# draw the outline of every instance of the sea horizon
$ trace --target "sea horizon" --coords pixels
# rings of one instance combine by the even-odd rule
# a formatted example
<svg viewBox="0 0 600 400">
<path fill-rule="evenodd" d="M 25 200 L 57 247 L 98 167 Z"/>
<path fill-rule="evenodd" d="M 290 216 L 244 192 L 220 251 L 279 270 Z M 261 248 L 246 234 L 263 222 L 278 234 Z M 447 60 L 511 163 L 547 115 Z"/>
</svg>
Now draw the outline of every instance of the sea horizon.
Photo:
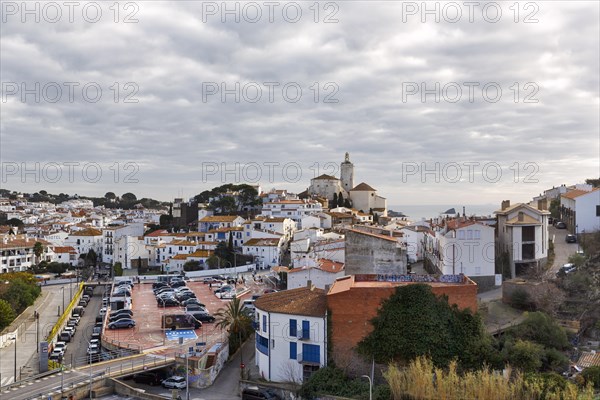
<svg viewBox="0 0 600 400">
<path fill-rule="evenodd" d="M 498 205 L 490 203 L 491 204 L 445 204 L 423 205 L 408 204 L 406 205 L 392 205 L 388 207 L 388 210 L 392 210 L 395 212 L 401 212 L 409 219 L 415 221 L 423 219 L 428 219 L 437 217 L 441 214 L 452 208 L 462 216 L 464 206 L 465 214 L 468 216 L 474 215 L 479 216 L 494 216 L 493 212 L 498 210 Z"/>
</svg>

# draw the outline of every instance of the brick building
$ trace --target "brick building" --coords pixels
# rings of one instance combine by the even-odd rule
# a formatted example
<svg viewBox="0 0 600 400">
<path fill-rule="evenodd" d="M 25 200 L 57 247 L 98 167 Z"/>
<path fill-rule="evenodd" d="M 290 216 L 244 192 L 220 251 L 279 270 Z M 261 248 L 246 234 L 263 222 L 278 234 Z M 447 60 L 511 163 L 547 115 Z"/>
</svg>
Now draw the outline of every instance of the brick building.
<svg viewBox="0 0 600 400">
<path fill-rule="evenodd" d="M 368 371 L 370 367 L 364 364 L 364 360 L 356 354 L 355 349 L 358 343 L 371 332 L 372 327 L 369 321 L 376 316 L 381 303 L 392 295 L 398 286 L 422 283 L 431 286 L 433 293 L 439 296 L 446 295 L 450 304 L 456 304 L 459 308 L 477 311 L 477 285 L 464 275 L 443 275 L 435 281 L 432 276 L 406 275 L 355 275 L 339 278 L 330 289 L 327 296 L 328 309 L 330 313 L 332 356 L 337 365 L 350 371 Z"/>
</svg>

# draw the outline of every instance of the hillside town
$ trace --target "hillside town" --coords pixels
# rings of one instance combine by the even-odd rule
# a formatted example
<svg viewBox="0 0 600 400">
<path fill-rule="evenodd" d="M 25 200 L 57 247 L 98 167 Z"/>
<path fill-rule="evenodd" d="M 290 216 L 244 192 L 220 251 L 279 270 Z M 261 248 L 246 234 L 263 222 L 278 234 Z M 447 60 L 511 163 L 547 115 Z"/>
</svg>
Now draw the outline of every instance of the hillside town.
<svg viewBox="0 0 600 400">
<path fill-rule="evenodd" d="M 251 347 L 251 361 L 241 362 L 240 390 L 266 390 L 279 398 L 311 398 L 305 386 L 322 369 L 337 367 L 352 380 L 367 376 L 371 385 L 384 383 L 385 365 L 390 361 L 367 344 L 378 330 L 371 323 L 381 317 L 388 300 L 414 287 L 423 287 L 455 309 L 482 316 L 484 331 L 497 338 L 507 335 L 538 313 L 548 314 L 567 342 L 552 353 L 558 362 L 531 368 L 528 364 L 516 365 L 518 345 L 526 342 L 541 349 L 542 344 L 517 335 L 515 344 L 504 344 L 504 359 L 527 372 L 551 371 L 585 389 L 585 370 L 600 369 L 600 299 L 598 288 L 600 273 L 600 189 L 595 181 L 558 185 L 536 195 L 526 204 L 503 199 L 492 215 L 471 215 L 463 204 L 427 219 L 414 220 L 388 209 L 386 198 L 368 183 L 355 180 L 362 175 L 347 152 L 340 164 L 340 177 L 322 174 L 310 180 L 305 191 L 293 194 L 284 188 L 265 189 L 259 185 L 224 185 L 188 199 L 178 198 L 151 208 L 141 203 L 130 193 L 120 198 L 109 192 L 102 201 L 76 196 L 58 199 L 46 192 L 33 194 L 3 191 L 0 200 L 0 277 L 30 272 L 42 289 L 61 279 L 63 302 L 60 313 L 70 312 L 64 301 L 64 284 L 115 284 L 130 279 L 134 300 L 118 304 L 116 292 L 98 307 L 139 310 L 141 291 L 136 286 L 182 278 L 198 283 L 213 297 L 212 289 L 230 283 L 232 294 L 217 293 L 216 308 L 205 310 L 218 318 L 221 308 L 236 303 L 247 309 L 252 328 L 234 345 L 229 337 L 229 346 L 240 346 L 242 341 Z M 233 351 L 219 357 L 217 347 L 192 353 L 199 364 L 186 375 L 201 375 L 208 366 L 207 355 L 223 361 L 210 372 L 217 375 Z M 118 350 L 114 332 L 103 327 L 100 347 Z M 11 321 L 3 320 L 0 347 L 10 346 Z M 214 376 L 207 383 L 198 378 L 185 384 L 191 388 L 205 388 L 214 382 Z M 58 338 L 47 336 L 47 344 L 54 348 Z M 17 381 L 16 372 L 12 380 L 3 380 L 1 387 Z M 184 360 L 176 354 L 174 363 Z M 304 393 L 289 386 L 303 387 Z M 134 330 L 142 329 L 139 321 Z"/>
</svg>

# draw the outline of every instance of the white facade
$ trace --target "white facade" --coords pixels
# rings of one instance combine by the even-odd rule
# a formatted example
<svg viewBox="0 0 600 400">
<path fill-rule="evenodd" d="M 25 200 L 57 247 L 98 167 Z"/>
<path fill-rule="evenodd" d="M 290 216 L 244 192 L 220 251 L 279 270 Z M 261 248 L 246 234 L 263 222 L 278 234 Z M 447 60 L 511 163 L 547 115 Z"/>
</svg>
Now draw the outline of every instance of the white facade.
<svg viewBox="0 0 600 400">
<path fill-rule="evenodd" d="M 497 237 L 498 241 L 496 251 L 498 255 L 508 253 L 509 261 L 511 265 L 511 275 L 514 279 L 516 275 L 516 264 L 537 264 L 546 260 L 548 256 L 548 219 L 550 212 L 546 210 L 539 210 L 528 205 L 520 203 L 510 206 L 509 202 L 505 201 L 501 210 L 496 211 L 498 224 L 497 227 L 498 232 Z"/>
<path fill-rule="evenodd" d="M 478 222 L 461 218 L 448 221 L 445 227 L 436 227 L 425 235 L 425 251 L 428 258 L 443 274 L 453 275 L 461 273 L 471 277 L 495 276 L 495 247 L 494 228 Z"/>
<path fill-rule="evenodd" d="M 411 263 L 424 260 L 423 242 L 424 242 L 425 231 L 422 227 L 414 226 L 408 226 L 400 229 L 403 235 L 403 240 L 407 247 L 408 261 Z"/>
<path fill-rule="evenodd" d="M 260 376 L 269 381 L 276 382 L 292 382 L 301 383 L 310 376 L 313 372 L 326 365 L 326 345 L 327 341 L 326 322 L 326 317 L 317 317 L 269 312 L 256 307 L 256 314 L 258 325 L 255 333 L 256 339 L 255 347 L 256 351 L 255 362 L 258 367 Z"/>
<path fill-rule="evenodd" d="M 268 202 L 264 204 L 261 215 L 267 216 L 289 218 L 293 220 L 298 224 L 298 229 L 302 228 L 301 224 L 302 218 L 306 217 L 306 216 L 322 212 L 322 204 L 314 200 L 304 200 L 284 200 L 273 202 Z"/>
<path fill-rule="evenodd" d="M 257 238 L 248 240 L 242 247 L 244 255 L 250 255 L 254 256 L 256 264 L 263 268 L 269 268 L 280 265 L 282 253 L 282 238 Z"/>
<path fill-rule="evenodd" d="M 577 185 L 575 190 L 567 192 L 561 195 L 562 220 L 568 224 L 571 232 L 576 233 L 590 233 L 600 230 L 600 189 L 594 189 L 589 185 Z"/>
<path fill-rule="evenodd" d="M 123 269 L 132 269 L 132 260 L 147 259 L 149 260 L 151 256 L 151 252 L 147 249 L 142 237 L 134 236 L 121 236 L 115 239 L 113 249 L 114 249 L 112 263 L 120 262 Z"/>
<path fill-rule="evenodd" d="M 64 246 L 70 246 L 76 249 L 76 250 L 79 255 L 83 254 L 87 254 L 90 249 L 94 250 L 99 256 L 101 253 L 103 238 L 102 232 L 94 229 L 87 229 L 73 233 L 67 237 L 64 241 Z"/>
<path fill-rule="evenodd" d="M 314 266 L 306 266 L 308 267 L 294 268 L 287 273 L 287 290 L 291 289 L 305 287 L 309 280 L 316 288 L 324 289 L 328 286 L 332 286 L 336 279 L 344 276 L 344 271 L 342 267 L 336 272 L 331 272 L 323 270 Z"/>
</svg>

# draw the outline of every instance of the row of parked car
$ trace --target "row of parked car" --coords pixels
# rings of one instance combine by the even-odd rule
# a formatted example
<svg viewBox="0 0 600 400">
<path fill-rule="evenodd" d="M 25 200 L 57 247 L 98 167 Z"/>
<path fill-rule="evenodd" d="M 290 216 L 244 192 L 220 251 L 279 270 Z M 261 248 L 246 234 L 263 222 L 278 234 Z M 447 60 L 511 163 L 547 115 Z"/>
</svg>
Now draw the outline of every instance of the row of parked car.
<svg viewBox="0 0 600 400">
<path fill-rule="evenodd" d="M 207 310 L 205 305 L 198 300 L 195 293 L 188 287 L 182 277 L 173 277 L 169 283 L 165 282 L 157 282 L 153 283 L 153 289 L 157 302 L 157 307 L 184 307 L 186 315 L 189 314 L 199 321 L 204 322 L 213 322 L 215 319 Z"/>
<path fill-rule="evenodd" d="M 186 381 L 185 377 L 179 376 L 174 376 L 168 377 L 165 371 L 160 370 L 154 371 L 144 372 L 133 375 L 132 379 L 137 383 L 148 384 L 146 385 L 155 386 L 160 385 L 166 388 L 171 389 L 186 389 Z"/>
<path fill-rule="evenodd" d="M 137 324 L 133 318 L 133 312 L 129 309 L 120 309 L 118 310 L 112 310 L 108 316 L 108 322 L 107 327 L 112 330 L 117 329 L 132 328 Z M 126 297 L 131 297 L 131 293 L 134 283 L 128 279 L 124 281 L 119 281 L 116 285 L 113 290 L 112 296 L 117 297 L 121 296 Z"/>
</svg>

